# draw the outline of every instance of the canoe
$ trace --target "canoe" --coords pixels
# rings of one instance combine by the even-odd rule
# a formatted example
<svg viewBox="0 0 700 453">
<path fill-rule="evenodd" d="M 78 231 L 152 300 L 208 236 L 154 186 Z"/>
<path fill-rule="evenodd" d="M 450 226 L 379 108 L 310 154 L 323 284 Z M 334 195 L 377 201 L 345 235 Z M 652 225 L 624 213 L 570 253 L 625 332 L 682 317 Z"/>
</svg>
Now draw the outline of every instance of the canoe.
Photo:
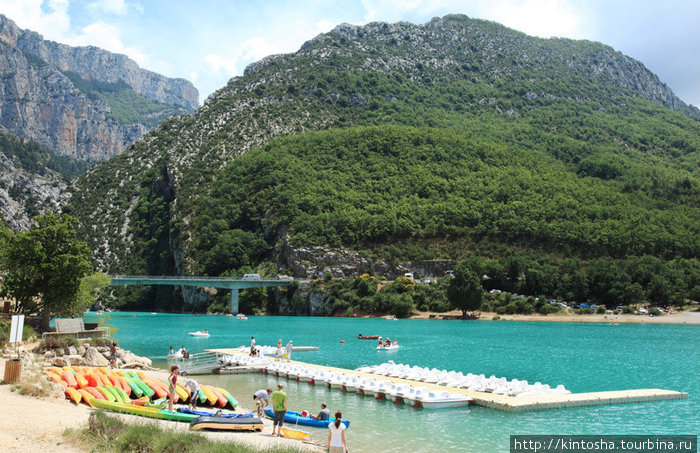
<svg viewBox="0 0 700 453">
<path fill-rule="evenodd" d="M 188 396 L 187 392 L 183 387 L 178 384 L 176 387 L 176 393 L 179 399 L 183 402 L 187 401 L 188 400 Z"/>
<path fill-rule="evenodd" d="M 303 417 L 299 412 L 291 411 L 287 411 L 284 418 L 284 422 L 290 424 L 316 427 L 327 428 L 329 424 L 335 421 L 334 417 L 329 420 L 316 420 L 310 417 Z M 274 411 L 269 407 L 264 408 L 265 415 L 269 418 L 274 418 Z M 342 419 L 341 422 L 349 429 L 350 421 Z"/>
<path fill-rule="evenodd" d="M 148 397 L 140 397 L 142 398 L 135 399 L 130 401 L 130 404 L 141 406 L 145 406 L 149 401 Z"/>
<path fill-rule="evenodd" d="M 362 336 L 358 335 L 357 339 L 370 340 L 375 340 L 381 337 L 378 335 Z"/>
<path fill-rule="evenodd" d="M 190 430 L 204 430 L 208 429 L 217 430 L 242 431 L 262 431 L 264 425 L 260 419 L 252 417 L 228 418 L 221 417 L 201 416 L 196 416 L 197 418 L 190 422 Z M 190 414 L 182 414 L 186 416 Z"/>
<path fill-rule="evenodd" d="M 216 395 L 218 404 L 221 408 L 225 408 L 228 404 L 228 399 L 225 397 L 223 395 L 216 387 L 210 386 L 209 387 L 212 392 Z"/>
<path fill-rule="evenodd" d="M 190 422 L 198 417 L 197 415 L 174 412 L 160 409 L 145 407 L 130 404 L 116 403 L 96 399 L 92 401 L 95 407 L 112 411 L 117 412 L 159 419 L 168 420 Z"/>
<path fill-rule="evenodd" d="M 56 383 L 64 383 L 64 382 L 61 376 L 60 376 L 54 372 L 48 370 L 44 371 L 44 372 L 48 379 Z"/>
<path fill-rule="evenodd" d="M 217 388 L 223 395 L 228 401 L 231 406 L 235 411 L 236 408 L 238 403 L 236 399 L 225 389 L 221 388 Z"/>
<path fill-rule="evenodd" d="M 205 404 L 208 400 L 208 399 L 205 393 L 200 389 L 198 395 L 199 400 L 200 404 Z"/>
<path fill-rule="evenodd" d="M 73 389 L 77 389 L 78 385 L 76 380 L 74 376 L 71 372 L 65 371 L 62 372 L 62 377 L 65 382 L 66 382 L 67 386 L 73 388 Z"/>
<path fill-rule="evenodd" d="M 79 388 L 83 388 L 89 386 L 89 384 L 87 380 L 81 372 L 76 372 L 74 376 Z"/>
<path fill-rule="evenodd" d="M 138 378 L 133 378 L 133 382 L 135 382 L 138 387 L 142 389 L 143 395 L 147 396 L 150 398 L 154 396 L 155 392 L 145 383 L 139 378 L 137 377 Z"/>
<path fill-rule="evenodd" d="M 65 392 L 67 398 L 71 400 L 76 404 L 80 403 L 82 399 L 82 397 L 81 393 L 77 390 L 71 387 L 66 387 Z"/>
<path fill-rule="evenodd" d="M 214 412 L 192 410 L 185 408 L 178 408 L 178 412 L 203 416 L 214 416 L 226 418 L 234 418 L 249 417 L 253 417 L 253 413 L 242 414 L 224 413 L 219 413 L 218 415 Z"/>
<path fill-rule="evenodd" d="M 138 398 L 142 397 L 144 393 L 140 386 L 137 384 L 133 378 L 125 378 L 127 383 L 130 387 L 131 389 L 131 393 L 133 393 L 136 398 Z"/>
</svg>

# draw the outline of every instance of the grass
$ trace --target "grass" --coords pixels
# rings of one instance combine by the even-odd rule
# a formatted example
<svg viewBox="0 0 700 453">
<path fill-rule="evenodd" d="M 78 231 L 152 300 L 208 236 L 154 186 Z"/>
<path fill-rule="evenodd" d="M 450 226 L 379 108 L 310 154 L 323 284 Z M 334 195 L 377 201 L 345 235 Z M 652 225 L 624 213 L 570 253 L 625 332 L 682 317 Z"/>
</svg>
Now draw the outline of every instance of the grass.
<svg viewBox="0 0 700 453">
<path fill-rule="evenodd" d="M 250 447 L 212 441 L 200 434 L 179 432 L 161 429 L 158 425 L 151 423 L 131 424 L 114 417 L 108 415 L 101 411 L 96 411 L 91 414 L 88 422 L 88 426 L 78 431 L 66 431 L 64 434 L 70 442 L 94 452 L 159 453 L 255 453 L 263 452 L 270 453 L 298 453 L 302 450 L 295 448 L 280 448 L 258 449 Z"/>
</svg>

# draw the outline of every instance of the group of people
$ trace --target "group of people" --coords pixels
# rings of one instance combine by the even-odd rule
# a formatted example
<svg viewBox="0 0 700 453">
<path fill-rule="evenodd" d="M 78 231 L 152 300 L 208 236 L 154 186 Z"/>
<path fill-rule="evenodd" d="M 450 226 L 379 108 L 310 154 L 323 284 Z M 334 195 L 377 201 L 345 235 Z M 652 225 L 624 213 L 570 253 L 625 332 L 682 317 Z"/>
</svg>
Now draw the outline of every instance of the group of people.
<svg viewBox="0 0 700 453">
<path fill-rule="evenodd" d="M 396 338 L 392 342 L 390 338 L 388 337 L 387 336 L 385 340 L 382 340 L 382 337 L 378 337 L 378 345 L 384 347 L 389 347 L 394 345 L 398 345 L 398 342 Z"/>
<path fill-rule="evenodd" d="M 172 346 L 169 348 L 168 355 L 170 357 L 185 358 L 189 358 L 190 354 L 189 353 L 186 349 L 184 345 L 182 345 L 180 350 L 176 351 L 174 349 Z"/>
<path fill-rule="evenodd" d="M 286 346 L 282 347 L 282 339 L 279 339 L 278 342 L 275 353 L 275 361 L 285 360 L 288 362 L 290 361 L 293 349 L 293 343 L 291 339 Z"/>
<path fill-rule="evenodd" d="M 253 398 L 256 404 L 257 416 L 262 419 L 264 408 L 272 402 L 273 416 L 273 436 L 283 437 L 282 430 L 286 413 L 288 409 L 288 395 L 283 391 L 284 385 L 278 382 L 277 391 L 273 392 L 271 388 L 261 389 L 254 393 Z M 336 411 L 334 422 L 328 425 L 329 430 L 328 435 L 328 449 L 329 453 L 347 453 L 348 451 L 345 433 L 346 428 L 342 421 L 342 412 Z M 322 403 L 320 411 L 315 415 L 310 415 L 310 417 L 316 420 L 330 420 L 330 411 L 325 403 Z"/>
</svg>

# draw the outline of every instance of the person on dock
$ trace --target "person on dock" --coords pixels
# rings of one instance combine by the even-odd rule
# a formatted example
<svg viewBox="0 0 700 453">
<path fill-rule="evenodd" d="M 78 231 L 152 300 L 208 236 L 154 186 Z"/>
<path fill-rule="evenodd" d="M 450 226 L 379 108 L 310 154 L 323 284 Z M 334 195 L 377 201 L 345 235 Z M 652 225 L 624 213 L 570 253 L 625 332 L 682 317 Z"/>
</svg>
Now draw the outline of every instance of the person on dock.
<svg viewBox="0 0 700 453">
<path fill-rule="evenodd" d="M 280 361 L 282 357 L 282 340 L 280 339 L 279 338 L 275 353 L 275 361 Z"/>
<path fill-rule="evenodd" d="M 269 404 L 269 395 L 273 393 L 271 387 L 266 389 L 262 389 L 255 392 L 253 396 L 256 406 L 257 414 L 258 418 L 262 418 L 264 410 Z"/>
<path fill-rule="evenodd" d="M 337 411 L 335 414 L 335 421 L 328 425 L 329 429 L 327 445 L 327 449 L 329 453 L 348 453 L 345 432 L 345 424 L 341 423 L 342 415 L 341 411 Z"/>
<path fill-rule="evenodd" d="M 169 387 L 168 410 L 172 412 L 173 410 L 173 401 L 176 394 L 176 388 L 179 371 L 179 368 L 176 364 L 170 367 L 171 374 L 168 378 Z"/>
<path fill-rule="evenodd" d="M 256 342 L 253 335 L 252 337 L 251 335 L 251 349 L 256 347 Z"/>
<path fill-rule="evenodd" d="M 275 432 L 277 429 L 277 436 L 284 437 L 281 430 L 283 426 L 285 416 L 288 408 L 287 399 L 287 394 L 283 390 L 283 383 L 278 383 L 278 390 L 272 393 L 271 398 L 273 405 L 273 410 L 274 414 L 273 421 L 273 428 L 272 435 L 275 436 Z"/>
<path fill-rule="evenodd" d="M 116 341 L 113 341 L 110 350 L 110 367 L 113 368 L 116 366 L 116 362 L 117 356 L 118 345 Z"/>
<path fill-rule="evenodd" d="M 285 356 L 287 362 L 290 362 L 291 357 L 293 349 L 292 340 L 290 340 L 287 344 L 285 348 L 286 349 Z"/>
<path fill-rule="evenodd" d="M 190 392 L 189 405 L 190 410 L 196 410 L 196 406 L 200 390 L 198 383 L 193 379 L 189 378 L 185 380 L 185 387 L 190 389 L 191 393 Z"/>
<path fill-rule="evenodd" d="M 317 415 L 313 415 L 310 417 L 316 420 L 330 420 L 330 411 L 325 403 L 321 403 L 321 409 Z"/>
</svg>

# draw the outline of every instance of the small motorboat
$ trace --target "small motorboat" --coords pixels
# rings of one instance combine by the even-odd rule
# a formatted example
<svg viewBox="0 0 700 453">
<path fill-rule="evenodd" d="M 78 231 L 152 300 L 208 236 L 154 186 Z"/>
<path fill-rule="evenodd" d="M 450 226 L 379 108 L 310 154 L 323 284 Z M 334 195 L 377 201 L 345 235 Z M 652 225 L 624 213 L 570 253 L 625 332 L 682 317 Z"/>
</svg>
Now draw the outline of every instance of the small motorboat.
<svg viewBox="0 0 700 453">
<path fill-rule="evenodd" d="M 235 317 L 239 320 L 248 320 L 248 317 L 247 319 L 246 315 L 240 313 Z"/>
<path fill-rule="evenodd" d="M 381 337 L 378 335 L 370 335 L 368 336 L 358 335 L 357 339 L 366 340 L 375 340 L 379 338 Z"/>
<path fill-rule="evenodd" d="M 393 344 L 389 346 L 382 346 L 384 345 L 378 346 L 376 347 L 377 351 L 381 351 L 384 350 L 388 351 L 391 350 L 395 350 L 399 349 L 399 345 L 397 344 Z"/>
<path fill-rule="evenodd" d="M 189 332 L 188 335 L 198 337 L 208 337 L 211 335 L 206 331 L 198 331 L 196 332 Z"/>
<path fill-rule="evenodd" d="M 216 416 L 199 416 L 190 422 L 190 430 L 204 430 L 208 429 L 217 430 L 242 431 L 262 431 L 264 426 L 262 421 L 260 419 L 253 417 L 236 417 L 236 418 Z"/>
</svg>

